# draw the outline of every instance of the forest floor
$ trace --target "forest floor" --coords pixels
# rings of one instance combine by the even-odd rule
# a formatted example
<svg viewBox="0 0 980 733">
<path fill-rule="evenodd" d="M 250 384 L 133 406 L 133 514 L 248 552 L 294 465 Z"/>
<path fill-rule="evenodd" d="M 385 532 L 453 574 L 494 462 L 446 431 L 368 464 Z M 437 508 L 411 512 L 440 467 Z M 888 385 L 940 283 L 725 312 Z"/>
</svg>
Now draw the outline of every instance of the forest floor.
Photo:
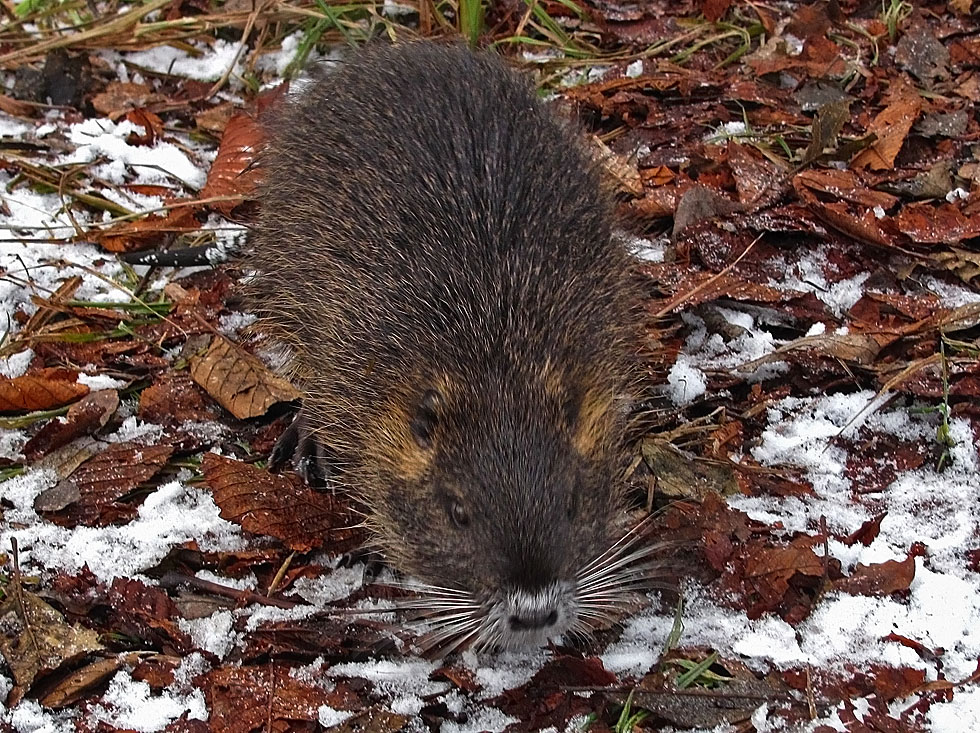
<svg viewBox="0 0 980 733">
<path fill-rule="evenodd" d="M 502 0 L 488 4 L 443 2 L 118 0 L 3 0 L 0 30 L 0 523 L 0 699 L 6 700 L 0 729 L 17 731 L 415 731 L 646 730 L 975 731 L 980 729 L 980 263 L 980 35 L 970 0 L 912 3 L 891 0 L 751 3 L 732 0 Z M 652 594 L 589 643 L 518 652 L 465 652 L 436 661 L 417 654 L 417 629 L 396 609 L 390 571 L 365 584 L 364 566 L 338 562 L 365 539 L 351 524 L 351 496 L 311 492 L 294 475 L 269 475 L 264 463 L 298 393 L 276 375 L 233 295 L 243 272 L 235 257 L 255 216 L 262 112 L 281 102 L 287 81 L 312 62 L 334 63 L 366 38 L 451 37 L 459 32 L 531 73 L 551 104 L 580 119 L 607 174 L 648 295 L 643 348 L 647 377 L 629 476 L 635 519 L 656 508 L 649 525 L 660 539 L 695 539 L 672 591 Z M 184 267 L 180 258 L 205 248 L 225 254 L 211 267 Z"/>
</svg>

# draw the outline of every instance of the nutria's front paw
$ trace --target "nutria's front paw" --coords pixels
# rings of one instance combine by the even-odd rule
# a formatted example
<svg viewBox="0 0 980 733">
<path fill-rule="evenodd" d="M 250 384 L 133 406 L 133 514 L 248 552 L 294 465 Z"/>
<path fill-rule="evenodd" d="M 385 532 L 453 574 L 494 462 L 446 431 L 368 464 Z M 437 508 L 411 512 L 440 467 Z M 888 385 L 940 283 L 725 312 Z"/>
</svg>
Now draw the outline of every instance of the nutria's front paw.
<svg viewBox="0 0 980 733">
<path fill-rule="evenodd" d="M 268 469 L 273 472 L 278 472 L 289 463 L 303 478 L 310 487 L 319 490 L 327 488 L 332 471 L 327 453 L 315 438 L 315 434 L 305 411 L 301 407 L 291 423 L 277 440 L 268 460 Z"/>
</svg>

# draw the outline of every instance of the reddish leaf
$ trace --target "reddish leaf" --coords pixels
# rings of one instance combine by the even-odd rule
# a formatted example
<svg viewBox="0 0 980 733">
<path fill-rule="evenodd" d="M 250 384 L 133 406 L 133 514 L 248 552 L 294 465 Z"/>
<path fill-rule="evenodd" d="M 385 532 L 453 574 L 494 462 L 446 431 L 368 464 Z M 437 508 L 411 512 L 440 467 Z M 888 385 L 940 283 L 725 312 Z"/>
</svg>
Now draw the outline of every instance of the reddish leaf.
<svg viewBox="0 0 980 733">
<path fill-rule="evenodd" d="M 329 542 L 330 549 L 336 552 L 343 552 L 359 545 L 361 533 L 351 527 L 356 522 L 348 506 L 332 494 L 314 491 L 303 485 L 295 474 L 288 477 L 274 475 L 250 465 L 208 452 L 201 463 L 205 481 L 212 491 L 222 517 L 239 524 L 249 532 L 276 537 L 293 550 L 305 552 Z"/>
<path fill-rule="evenodd" d="M 852 546 L 858 542 L 865 546 L 869 546 L 879 534 L 882 521 L 888 513 L 882 513 L 864 522 L 859 529 L 841 540 L 846 546 Z"/>
<path fill-rule="evenodd" d="M 34 460 L 55 449 L 67 444 L 77 437 L 89 434 L 103 427 L 118 407 L 119 401 L 118 393 L 114 390 L 100 390 L 86 396 L 71 406 L 65 418 L 54 418 L 46 424 L 28 441 L 23 450 L 25 457 L 29 460 Z"/>
<path fill-rule="evenodd" d="M 915 565 L 914 556 L 910 555 L 904 561 L 889 561 L 868 565 L 858 564 L 850 576 L 834 581 L 833 586 L 837 590 L 854 595 L 882 596 L 897 592 L 908 591 L 915 574 Z"/>
<path fill-rule="evenodd" d="M 120 508 L 113 506 L 116 501 L 153 477 L 166 463 L 174 449 L 167 445 L 145 446 L 132 443 L 118 443 L 109 445 L 96 455 L 86 461 L 68 477 L 53 488 L 39 495 L 34 505 L 38 511 L 57 512 L 67 508 L 64 513 L 50 516 L 53 521 L 66 526 L 106 524 L 113 520 L 111 512 Z"/>
<path fill-rule="evenodd" d="M 64 405 L 89 393 L 89 387 L 77 382 L 77 373 L 60 369 L 44 369 L 37 373 L 14 378 L 0 378 L 0 412 L 12 412 L 44 410 Z"/>
<path fill-rule="evenodd" d="M 922 107 L 921 99 L 918 94 L 911 92 L 898 97 L 875 118 L 868 131 L 876 135 L 877 139 L 871 146 L 860 152 L 851 164 L 856 168 L 864 168 L 869 167 L 874 170 L 883 170 L 892 168 L 910 130 L 918 117 Z"/>
<path fill-rule="evenodd" d="M 745 562 L 744 585 L 753 601 L 748 611 L 750 617 L 757 617 L 767 611 L 774 610 L 782 603 L 789 589 L 790 581 L 797 575 L 820 578 L 824 571 L 824 563 L 814 552 L 811 546 L 819 540 L 812 537 L 800 536 L 788 546 L 779 548 L 760 548 L 751 553 Z"/>
<path fill-rule="evenodd" d="M 280 664 L 267 664 L 260 667 L 222 667 L 209 672 L 201 682 L 210 713 L 209 724 L 212 730 L 219 730 L 225 733 L 250 733 L 256 730 L 294 730 L 299 723 L 318 721 L 318 707 L 328 704 L 329 695 L 321 686 L 301 681 L 290 675 L 288 666 Z"/>
<path fill-rule="evenodd" d="M 732 0 L 703 0 L 703 12 L 705 19 L 711 22 L 716 22 L 725 15 L 731 5 Z"/>
<path fill-rule="evenodd" d="M 916 242 L 936 244 L 954 244 L 965 239 L 980 236 L 980 216 L 965 217 L 957 207 L 947 203 L 938 206 L 926 203 L 915 203 L 903 207 L 896 219 L 899 229 Z"/>
<path fill-rule="evenodd" d="M 263 145 L 265 137 L 260 124 L 250 115 L 242 113 L 232 117 L 225 127 L 216 157 L 209 172 L 206 184 L 201 192 L 201 198 L 224 197 L 233 197 L 230 201 L 215 202 L 210 206 L 226 215 L 230 215 L 233 209 L 252 194 L 260 178 L 260 174 L 255 164 L 257 156 Z"/>
</svg>

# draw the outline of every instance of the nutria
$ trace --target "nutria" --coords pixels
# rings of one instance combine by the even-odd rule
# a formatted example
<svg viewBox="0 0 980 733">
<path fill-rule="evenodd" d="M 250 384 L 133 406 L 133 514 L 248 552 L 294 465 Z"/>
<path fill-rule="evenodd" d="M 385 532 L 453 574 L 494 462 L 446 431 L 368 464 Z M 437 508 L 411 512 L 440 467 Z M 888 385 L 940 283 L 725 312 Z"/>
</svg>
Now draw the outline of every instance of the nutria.
<svg viewBox="0 0 980 733">
<path fill-rule="evenodd" d="M 624 409 L 631 359 L 629 256 L 612 233 L 610 208 L 580 134 L 553 115 L 527 82 L 492 54 L 452 45 L 417 42 L 393 46 L 371 45 L 301 90 L 271 123 L 259 222 L 253 237 L 251 303 L 261 322 L 292 349 L 292 375 L 305 393 L 300 419 L 279 445 L 293 450 L 298 429 L 330 468 L 330 482 L 350 489 L 365 506 L 369 525 L 392 566 L 419 581 L 433 624 L 430 638 L 446 647 L 521 645 L 591 628 L 634 577 L 625 570 L 621 479 Z"/>
</svg>

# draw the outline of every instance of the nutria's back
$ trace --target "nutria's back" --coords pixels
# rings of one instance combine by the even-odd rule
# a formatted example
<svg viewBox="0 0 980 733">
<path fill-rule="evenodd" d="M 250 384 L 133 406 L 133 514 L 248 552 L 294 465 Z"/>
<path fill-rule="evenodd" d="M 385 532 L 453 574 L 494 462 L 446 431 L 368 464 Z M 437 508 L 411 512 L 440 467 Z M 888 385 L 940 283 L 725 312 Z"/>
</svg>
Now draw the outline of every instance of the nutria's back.
<svg viewBox="0 0 980 733">
<path fill-rule="evenodd" d="M 619 466 L 624 388 L 629 361 L 627 255 L 610 233 L 610 212 L 579 136 L 557 121 L 528 85 L 494 56 L 454 46 L 414 43 L 393 47 L 372 45 L 303 91 L 275 122 L 251 264 L 260 274 L 252 288 L 252 302 L 266 326 L 291 344 L 307 422 L 339 470 L 334 479 L 354 490 L 370 509 L 370 522 L 393 565 L 476 609 L 470 624 L 444 629 L 447 642 L 516 643 L 541 640 L 574 626 L 587 626 L 592 605 L 585 568 L 619 537 Z"/>
</svg>

